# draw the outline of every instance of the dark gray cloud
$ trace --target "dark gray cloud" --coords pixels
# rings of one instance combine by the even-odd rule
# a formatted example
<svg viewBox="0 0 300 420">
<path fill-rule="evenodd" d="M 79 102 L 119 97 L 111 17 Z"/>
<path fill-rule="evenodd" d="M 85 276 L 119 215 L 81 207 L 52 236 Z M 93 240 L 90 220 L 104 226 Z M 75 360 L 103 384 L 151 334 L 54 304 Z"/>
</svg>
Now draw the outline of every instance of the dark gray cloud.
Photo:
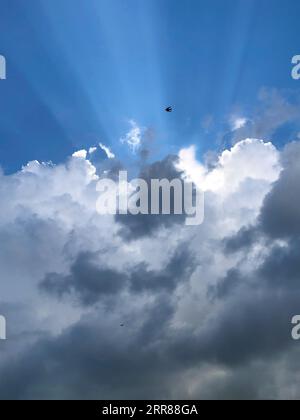
<svg viewBox="0 0 300 420">
<path fill-rule="evenodd" d="M 43 336 L 15 358 L 14 364 L 7 364 L 2 369 L 2 374 L 6 381 L 0 381 L 0 394 L 3 399 L 66 399 L 100 399 L 175 398 L 246 399 L 277 397 L 278 388 L 270 392 L 269 386 L 277 370 L 270 372 L 270 365 L 276 365 L 283 351 L 287 355 L 293 351 L 294 344 L 289 337 L 289 326 L 290 316 L 298 306 L 299 297 L 291 293 L 283 297 L 276 297 L 276 292 L 271 295 L 251 292 L 230 300 L 217 319 L 209 323 L 204 331 L 198 332 L 186 327 L 175 330 L 170 326 L 176 303 L 169 296 L 157 297 L 154 302 L 145 306 L 143 314 L 138 318 L 128 317 L 124 328 L 120 328 L 118 322 L 104 321 L 95 314 L 87 316 L 55 337 Z M 216 381 L 213 374 L 208 376 L 208 383 L 201 383 L 201 371 L 211 367 L 212 371 L 219 370 L 227 372 Z M 187 392 L 196 377 L 200 383 L 191 393 Z M 195 372 L 195 377 L 189 378 L 188 372 Z M 247 374 L 251 383 L 247 385 Z M 257 377 L 261 380 L 258 386 Z M 177 383 L 179 376 L 181 381 Z"/>
<path fill-rule="evenodd" d="M 69 398 L 73 399 L 102 398 L 149 398 L 168 394 L 168 372 L 171 366 L 164 354 L 160 352 L 160 343 L 162 332 L 166 330 L 168 321 L 172 312 L 169 302 L 164 299 L 159 299 L 144 311 L 141 327 L 137 327 L 137 323 L 135 319 L 128 320 L 124 329 L 117 325 L 108 324 L 97 318 L 88 318 L 84 319 L 65 331 L 58 337 L 42 338 L 17 358 L 15 365 L 5 366 L 2 373 L 7 375 L 5 382 L 0 381 L 0 394 L 3 399 L 36 399 L 51 398 L 58 399 Z"/>
<path fill-rule="evenodd" d="M 133 240 L 145 236 L 151 235 L 161 227 L 170 227 L 177 224 L 183 224 L 186 217 L 185 215 L 175 215 L 172 203 L 174 203 L 174 193 L 171 189 L 171 215 L 150 215 L 152 214 L 144 215 L 117 215 L 116 219 L 121 225 L 120 233 L 126 240 Z M 179 179 L 181 182 L 181 172 L 177 171 L 174 165 L 178 158 L 171 155 L 160 161 L 144 166 L 141 170 L 139 177 L 147 182 L 149 187 L 151 184 L 151 179 L 166 179 L 170 181 L 174 179 Z M 149 188 L 148 202 L 149 204 L 149 212 L 150 214 L 151 202 L 151 193 Z M 160 207 L 160 214 L 162 209 Z"/>
<path fill-rule="evenodd" d="M 120 329 L 119 323 L 104 322 L 95 315 L 86 317 L 57 337 L 42 337 L 21 355 L 16 364 L 7 366 L 3 370 L 6 381 L 0 385 L 0 394 L 5 398 L 75 398 L 178 398 L 239 399 L 279 398 L 278 389 L 269 390 L 270 380 L 274 380 L 274 372 L 270 372 L 270 364 L 276 366 L 283 354 L 291 354 L 293 358 L 298 357 L 298 352 L 294 355 L 294 344 L 290 337 L 290 320 L 299 308 L 300 289 L 291 289 L 287 283 L 278 295 L 278 288 L 270 285 L 272 274 L 265 268 L 274 258 L 279 263 L 275 270 L 286 266 L 286 262 L 271 255 L 249 278 L 237 270 L 230 270 L 217 288 L 215 297 L 224 304 L 217 317 L 206 324 L 206 328 L 199 331 L 187 326 L 174 330 L 170 324 L 175 310 L 174 287 L 167 284 L 174 276 L 182 279 L 186 273 L 183 262 L 188 258 L 183 252 L 177 251 L 165 271 L 170 273 L 170 278 L 148 272 L 144 286 L 132 284 L 132 288 L 152 291 L 161 286 L 161 280 L 169 290 L 168 294 L 156 293 L 154 302 L 145 306 L 142 314 L 136 319 L 132 316 L 126 319 L 125 327 Z M 175 389 L 174 377 L 184 377 L 189 370 L 200 370 L 210 366 L 214 369 L 226 370 L 227 374 L 216 381 L 210 376 L 209 387 L 201 385 L 188 395 L 185 386 Z M 26 378 L 26 387 L 22 382 L 21 378 Z M 261 380 L 257 386 L 257 377 Z"/>
<path fill-rule="evenodd" d="M 215 299 L 222 299 L 232 294 L 235 289 L 242 283 L 242 276 L 240 272 L 237 268 L 234 268 L 229 270 L 224 278 L 218 282 L 216 286 L 210 286 L 208 289 L 208 297 L 214 300 Z"/>
<path fill-rule="evenodd" d="M 236 233 L 237 234 L 229 238 L 224 238 L 224 249 L 226 253 L 232 253 L 242 251 L 252 246 L 255 242 L 259 240 L 260 230 L 255 227 L 251 226 L 249 227 L 244 227 Z"/>
<path fill-rule="evenodd" d="M 102 297 L 109 296 L 117 293 L 126 286 L 127 277 L 126 274 L 107 268 L 100 268 L 93 260 L 93 255 L 89 253 L 85 253 L 78 256 L 76 260 L 71 267 L 71 271 L 70 275 L 64 276 L 54 273 L 49 273 L 40 285 L 41 289 L 57 296 L 62 297 L 67 294 L 74 292 L 75 294 L 83 305 L 90 305 L 94 304 Z"/>
<path fill-rule="evenodd" d="M 266 198 L 261 212 L 260 221 L 263 232 L 274 238 L 287 238 L 300 235 L 300 213 L 298 209 L 300 208 L 300 168 L 299 164 L 300 154 L 300 143 L 296 142 L 287 146 L 283 153 L 283 160 L 284 169 L 279 179 L 275 184 L 273 188 Z"/>
<path fill-rule="evenodd" d="M 227 366 L 231 366 L 249 363 L 258 360 L 264 360 L 277 357 L 280 352 L 293 346 L 290 333 L 290 328 L 292 316 L 299 311 L 299 304 L 300 292 L 286 291 L 281 295 L 265 287 L 260 289 L 244 286 L 238 292 L 230 296 L 224 310 L 220 313 L 217 321 L 210 326 L 204 340 L 203 352 L 204 352 L 203 358 L 207 360 L 215 360 Z"/>
<path fill-rule="evenodd" d="M 170 291 L 174 290 L 179 284 L 182 284 L 189 279 L 189 277 L 195 268 L 195 262 L 187 245 L 181 245 L 175 252 L 166 266 L 159 272 L 147 269 L 144 263 L 138 267 L 131 273 L 129 282 L 133 291 L 143 291 L 147 290 L 152 291 L 156 290 L 161 291 L 165 290 Z"/>
<path fill-rule="evenodd" d="M 292 238 L 298 238 L 300 234 L 300 213 L 298 210 L 300 207 L 300 168 L 299 164 L 300 158 L 300 142 L 294 142 L 287 145 L 283 150 L 281 159 L 283 168 L 279 178 L 274 184 L 271 190 L 265 197 L 260 213 L 255 225 L 242 228 L 239 232 L 231 237 L 224 239 L 224 243 L 225 251 L 229 253 L 240 251 L 249 248 L 262 239 L 271 241 L 277 239 L 289 240 Z M 268 244 L 272 247 L 272 241 Z"/>
<path fill-rule="evenodd" d="M 48 273 L 40 285 L 41 290 L 55 296 L 61 298 L 68 295 L 75 295 L 82 305 L 87 306 L 95 304 L 101 300 L 105 300 L 118 294 L 126 288 L 135 293 L 141 293 L 147 291 L 157 293 L 172 291 L 181 283 L 187 281 L 194 268 L 193 258 L 188 247 L 182 245 L 177 248 L 167 264 L 160 270 L 152 270 L 144 263 L 136 265 L 130 270 L 117 271 L 116 269 L 101 267 L 96 261 L 96 255 L 91 253 L 84 253 L 79 255 L 71 267 L 71 273 L 67 276 L 54 273 Z"/>
<path fill-rule="evenodd" d="M 242 228 L 237 234 L 223 241 L 224 251 L 229 254 L 240 252 L 241 256 L 235 266 L 227 271 L 217 284 L 208 288 L 208 296 L 213 302 L 229 302 L 223 308 L 225 312 L 219 313 L 217 326 L 209 328 L 208 337 L 206 343 L 210 350 L 210 355 L 226 365 L 233 363 L 244 363 L 276 357 L 281 353 L 289 352 L 295 345 L 290 337 L 290 325 L 293 315 L 299 313 L 300 291 L 300 265 L 299 194 L 299 167 L 300 143 L 293 143 L 286 147 L 282 155 L 283 170 L 264 201 L 261 211 L 256 223 L 251 226 Z M 264 245 L 264 257 L 256 260 L 249 256 L 257 244 Z M 248 257 L 252 270 L 243 271 L 243 266 Z M 279 244 L 276 239 L 284 239 Z M 211 340 L 211 346 L 207 343 Z"/>
<path fill-rule="evenodd" d="M 292 239 L 287 245 L 281 246 L 277 245 L 273 247 L 261 266 L 259 270 L 259 275 L 263 277 L 268 282 L 268 286 L 277 290 L 279 289 L 284 291 L 288 290 L 292 292 L 300 291 L 300 238 Z"/>
</svg>

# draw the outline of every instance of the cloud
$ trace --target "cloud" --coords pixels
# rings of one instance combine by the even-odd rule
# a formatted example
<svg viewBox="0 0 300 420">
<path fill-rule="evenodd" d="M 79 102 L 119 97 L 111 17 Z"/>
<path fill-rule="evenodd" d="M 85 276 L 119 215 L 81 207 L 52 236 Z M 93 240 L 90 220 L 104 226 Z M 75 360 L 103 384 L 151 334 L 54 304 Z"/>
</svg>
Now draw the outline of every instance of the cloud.
<svg viewBox="0 0 300 420">
<path fill-rule="evenodd" d="M 112 153 L 110 149 L 106 146 L 101 143 L 99 143 L 100 148 L 105 152 L 109 160 L 110 159 L 114 159 L 115 157 L 114 153 Z"/>
<path fill-rule="evenodd" d="M 165 228 L 169 228 L 174 224 L 180 225 L 184 223 L 186 218 L 185 214 L 180 215 L 174 214 L 174 209 L 172 205 L 171 208 L 170 215 L 154 215 L 150 214 L 146 215 L 130 215 L 117 215 L 116 220 L 121 224 L 120 235 L 129 240 L 131 240 L 151 235 L 159 229 Z M 170 181 L 177 179 L 182 180 L 182 172 L 176 168 L 177 156 L 169 155 L 161 161 L 146 165 L 143 166 L 139 174 L 139 178 L 143 179 L 150 185 L 152 179 L 166 179 Z M 151 190 L 149 188 L 148 204 L 150 210 L 151 208 Z M 174 193 L 171 189 L 171 203 L 174 203 Z"/>
<path fill-rule="evenodd" d="M 97 151 L 97 147 L 90 147 L 89 149 L 89 153 L 90 155 L 96 152 Z"/>
<path fill-rule="evenodd" d="M 286 146 L 282 154 L 282 160 L 283 170 L 280 177 L 272 190 L 266 197 L 262 210 L 260 219 L 264 231 L 273 237 L 281 238 L 296 237 L 300 234 L 300 216 L 298 210 L 300 203 L 300 187 L 299 183 L 300 169 L 299 165 L 300 151 L 300 145 L 297 141 Z"/>
<path fill-rule="evenodd" d="M 159 270 L 150 269 L 146 263 L 140 263 L 133 267 L 129 267 L 121 272 L 113 268 L 105 267 L 104 263 L 97 265 L 97 256 L 90 254 L 79 254 L 71 267 L 69 275 L 60 275 L 56 273 L 50 273 L 46 275 L 40 286 L 43 291 L 55 296 L 59 298 L 75 296 L 83 306 L 90 306 L 103 301 L 108 298 L 119 294 L 127 289 L 135 293 L 142 293 L 146 291 L 157 292 L 174 290 L 181 283 L 188 279 L 188 275 L 193 268 L 192 257 L 186 246 L 175 250 L 173 255 L 170 259 L 166 266 Z M 112 299 L 108 302 L 112 305 Z"/>
<path fill-rule="evenodd" d="M 6 78 L 6 58 L 2 55 L 0 55 L 0 80 L 5 80 Z"/>
<path fill-rule="evenodd" d="M 242 128 L 247 124 L 248 120 L 248 119 L 244 117 L 240 117 L 232 116 L 230 120 L 230 122 L 231 130 L 234 131 L 238 130 Z"/>
<path fill-rule="evenodd" d="M 0 175 L 0 241 L 0 261 L 2 281 L 0 285 L 0 313 L 6 316 L 8 328 L 8 340 L 0 345 L 0 395 L 1 399 L 72 398 L 161 399 L 300 398 L 299 380 L 299 346 L 291 340 L 291 317 L 299 312 L 300 290 L 298 286 L 299 271 L 298 166 L 299 143 L 294 143 L 279 151 L 272 143 L 252 138 L 241 141 L 220 154 L 214 165 L 208 165 L 198 160 L 195 147 L 183 149 L 178 154 L 144 166 L 140 171 L 143 178 L 171 177 L 190 178 L 205 189 L 205 218 L 202 226 L 186 227 L 183 219 L 122 219 L 112 216 L 101 216 L 96 212 L 97 180 L 105 175 L 115 176 L 114 170 L 104 164 L 95 165 L 81 152 L 59 165 L 31 162 L 14 175 Z"/>
<path fill-rule="evenodd" d="M 277 179 L 280 170 L 278 153 L 275 147 L 271 143 L 258 139 L 246 139 L 236 144 L 232 148 L 221 153 L 214 168 L 209 168 L 197 161 L 196 154 L 196 150 L 194 146 L 181 150 L 179 154 L 179 161 L 176 166 L 179 170 L 184 172 L 187 178 L 191 180 L 197 185 L 205 191 L 212 191 L 223 196 L 227 196 L 238 190 L 242 184 L 251 180 L 258 181 L 262 186 L 265 181 L 267 185 Z"/>
<path fill-rule="evenodd" d="M 129 123 L 131 127 L 130 131 L 123 137 L 120 140 L 122 144 L 126 143 L 134 154 L 140 147 L 142 142 L 142 137 L 144 129 L 139 126 L 134 120 L 130 120 Z"/>
<path fill-rule="evenodd" d="M 87 155 L 87 151 L 85 150 L 81 150 L 74 152 L 72 156 L 76 158 L 86 159 Z"/>
<path fill-rule="evenodd" d="M 299 131 L 299 119 L 300 99 L 299 92 L 284 91 L 277 89 L 264 88 L 260 90 L 258 97 L 259 103 L 250 113 L 248 109 L 249 117 L 238 117 L 234 116 L 230 118 L 230 123 L 232 131 L 231 134 L 227 134 L 224 140 L 228 141 L 232 144 L 239 142 L 243 139 L 248 138 L 261 138 L 276 141 L 284 136 L 285 142 L 295 140 Z"/>
<path fill-rule="evenodd" d="M 89 254 L 79 254 L 71 267 L 71 273 L 68 275 L 60 275 L 56 273 L 50 273 L 45 276 L 45 278 L 41 284 L 41 288 L 48 293 L 62 297 L 73 292 L 77 296 L 78 296 L 81 303 L 88 306 L 95 304 L 101 297 L 117 293 L 121 288 L 126 286 L 126 274 L 119 272 L 110 268 L 98 267 L 96 263 L 93 262 L 93 256 Z"/>
</svg>

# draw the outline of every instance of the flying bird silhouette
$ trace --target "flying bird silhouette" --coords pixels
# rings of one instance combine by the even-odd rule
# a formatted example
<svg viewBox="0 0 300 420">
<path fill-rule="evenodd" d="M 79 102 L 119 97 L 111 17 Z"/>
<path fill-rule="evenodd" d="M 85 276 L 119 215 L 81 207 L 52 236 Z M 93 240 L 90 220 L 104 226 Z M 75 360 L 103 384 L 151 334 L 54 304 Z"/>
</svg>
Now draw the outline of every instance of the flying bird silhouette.
<svg viewBox="0 0 300 420">
<path fill-rule="evenodd" d="M 168 107 L 164 110 L 167 112 L 172 112 L 172 107 Z"/>
</svg>

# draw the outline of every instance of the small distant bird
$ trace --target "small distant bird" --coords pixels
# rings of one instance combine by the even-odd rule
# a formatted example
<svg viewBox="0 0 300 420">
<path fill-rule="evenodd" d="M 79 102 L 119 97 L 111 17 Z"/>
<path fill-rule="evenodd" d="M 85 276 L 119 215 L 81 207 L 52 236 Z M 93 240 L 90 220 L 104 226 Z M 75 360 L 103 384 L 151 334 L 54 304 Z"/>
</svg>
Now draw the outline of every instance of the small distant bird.
<svg viewBox="0 0 300 420">
<path fill-rule="evenodd" d="M 168 107 L 164 110 L 167 112 L 172 112 L 172 107 Z"/>
<path fill-rule="evenodd" d="M 120 324 L 120 327 L 124 327 L 124 324 Z"/>
</svg>

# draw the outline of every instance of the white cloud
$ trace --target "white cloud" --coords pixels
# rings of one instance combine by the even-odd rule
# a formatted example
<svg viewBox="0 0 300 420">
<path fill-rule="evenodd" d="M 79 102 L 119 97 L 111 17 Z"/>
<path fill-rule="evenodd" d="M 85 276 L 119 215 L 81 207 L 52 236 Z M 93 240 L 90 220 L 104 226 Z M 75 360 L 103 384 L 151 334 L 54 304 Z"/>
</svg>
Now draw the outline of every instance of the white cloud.
<svg viewBox="0 0 300 420">
<path fill-rule="evenodd" d="M 232 116 L 230 120 L 230 122 L 231 130 L 234 131 L 238 130 L 242 128 L 246 125 L 249 120 L 248 119 L 244 117 L 240 117 Z"/>
<path fill-rule="evenodd" d="M 240 184 L 247 179 L 254 179 L 264 181 L 270 183 L 276 180 L 280 172 L 279 157 L 279 153 L 273 145 L 257 139 L 246 139 L 238 143 L 229 150 L 225 150 L 219 157 L 216 167 L 211 170 L 207 170 L 206 166 L 196 160 L 196 147 L 192 146 L 179 152 L 179 158 L 178 169 L 183 171 L 192 181 L 205 191 L 212 191 L 217 192 L 222 196 L 236 191 Z"/>
<path fill-rule="evenodd" d="M 97 151 L 97 147 L 90 147 L 89 149 L 89 153 L 90 155 L 96 152 Z"/>
<path fill-rule="evenodd" d="M 76 151 L 72 156 L 76 158 L 85 159 L 86 159 L 87 155 L 87 151 L 83 149 L 83 150 Z"/>
<path fill-rule="evenodd" d="M 131 130 L 127 133 L 125 137 L 121 138 L 121 143 L 126 143 L 132 151 L 134 153 L 140 148 L 142 140 L 142 135 L 144 130 L 140 127 L 138 125 L 134 120 L 130 120 L 129 122 L 131 126 Z"/>
<path fill-rule="evenodd" d="M 99 147 L 105 152 L 108 158 L 109 159 L 113 159 L 115 158 L 115 154 L 111 152 L 111 151 L 108 147 L 101 143 L 99 143 Z"/>
</svg>

